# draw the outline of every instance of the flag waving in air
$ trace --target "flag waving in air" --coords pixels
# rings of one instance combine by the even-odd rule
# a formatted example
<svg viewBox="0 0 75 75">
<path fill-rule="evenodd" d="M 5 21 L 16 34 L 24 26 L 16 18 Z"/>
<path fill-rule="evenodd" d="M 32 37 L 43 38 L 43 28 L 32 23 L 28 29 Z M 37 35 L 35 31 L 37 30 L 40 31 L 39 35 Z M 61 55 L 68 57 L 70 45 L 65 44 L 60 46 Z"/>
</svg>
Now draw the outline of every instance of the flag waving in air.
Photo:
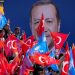
<svg viewBox="0 0 75 75">
<path fill-rule="evenodd" d="M 3 53 L 0 53 L 0 75 L 8 75 L 9 69 L 9 65 L 7 60 Z"/>
<path fill-rule="evenodd" d="M 20 64 L 20 63 L 22 56 L 22 50 L 21 50 L 18 55 L 19 56 L 17 56 L 13 59 L 11 63 L 9 63 L 10 69 L 10 73 L 11 75 L 15 73 L 15 71 L 18 67 Z"/>
<path fill-rule="evenodd" d="M 55 47 L 57 49 L 61 49 L 67 38 L 68 38 L 69 34 L 65 34 L 56 32 L 51 32 L 51 35 L 54 41 Z"/>
<path fill-rule="evenodd" d="M 69 50 L 69 46 L 67 41 L 66 44 L 66 48 L 65 49 L 66 51 Z"/>
<path fill-rule="evenodd" d="M 29 47 L 31 47 L 33 42 L 34 42 L 34 36 L 33 35 L 29 37 L 28 37 L 24 43 Z"/>
<path fill-rule="evenodd" d="M 0 40 L 0 51 L 4 46 L 4 41 Z"/>
<path fill-rule="evenodd" d="M 17 54 L 18 52 L 18 46 L 17 45 L 19 41 L 14 35 L 14 34 L 10 35 L 9 35 L 5 42 L 5 44 L 4 48 L 6 56 L 11 56 L 13 54 Z"/>
<path fill-rule="evenodd" d="M 48 54 L 41 54 L 37 52 L 34 54 L 34 55 L 29 57 L 32 62 L 36 64 L 38 64 L 42 66 L 48 66 L 54 64 L 59 64 L 60 62 L 60 60 L 58 60 L 52 57 L 48 56 Z"/>
<path fill-rule="evenodd" d="M 37 42 L 38 41 L 34 41 L 34 36 L 33 35 L 29 37 L 24 41 L 24 43 L 22 45 L 23 54 L 24 52 L 25 54 L 28 49 L 33 47 Z"/>
<path fill-rule="evenodd" d="M 69 68 L 70 58 L 70 54 L 68 49 L 65 54 L 65 58 L 64 58 L 62 70 L 61 75 L 68 75 Z"/>
</svg>

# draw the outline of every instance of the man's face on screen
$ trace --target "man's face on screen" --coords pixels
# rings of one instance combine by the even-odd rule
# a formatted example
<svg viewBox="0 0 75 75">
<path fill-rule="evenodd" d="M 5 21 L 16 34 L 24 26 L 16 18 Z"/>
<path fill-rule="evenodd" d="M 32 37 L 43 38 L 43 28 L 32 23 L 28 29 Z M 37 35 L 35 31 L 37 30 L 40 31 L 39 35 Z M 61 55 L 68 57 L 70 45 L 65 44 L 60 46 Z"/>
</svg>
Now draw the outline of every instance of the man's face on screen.
<svg viewBox="0 0 75 75">
<path fill-rule="evenodd" d="M 44 15 L 44 21 L 45 19 L 44 23 L 45 29 L 45 33 L 48 45 L 52 44 L 53 43 L 52 38 L 50 34 L 50 32 L 58 32 L 60 28 L 60 26 L 57 19 L 56 15 L 56 11 L 55 7 L 51 4 L 49 4 L 45 5 L 36 6 L 32 9 L 32 13 L 31 16 L 32 14 L 31 23 L 31 27 L 32 33 L 36 38 L 37 40 L 37 34 L 35 29 L 38 27 L 42 14 Z"/>
</svg>

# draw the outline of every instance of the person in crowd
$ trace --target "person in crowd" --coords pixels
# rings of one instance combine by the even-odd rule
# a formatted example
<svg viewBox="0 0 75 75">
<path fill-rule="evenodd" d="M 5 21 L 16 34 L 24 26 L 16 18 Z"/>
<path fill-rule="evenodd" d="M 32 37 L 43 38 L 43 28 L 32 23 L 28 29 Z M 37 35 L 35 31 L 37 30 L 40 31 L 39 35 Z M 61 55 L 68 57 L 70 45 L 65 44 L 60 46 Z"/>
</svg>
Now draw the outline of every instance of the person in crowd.
<svg viewBox="0 0 75 75">
<path fill-rule="evenodd" d="M 11 36 L 12 32 L 10 26 L 10 20 L 8 18 L 8 21 L 6 25 L 5 25 L 3 29 L 4 29 L 5 33 L 4 38 L 7 39 L 10 34 Z"/>
<path fill-rule="evenodd" d="M 15 27 L 14 33 L 17 38 L 20 39 L 21 39 L 20 32 L 20 27 Z"/>
</svg>

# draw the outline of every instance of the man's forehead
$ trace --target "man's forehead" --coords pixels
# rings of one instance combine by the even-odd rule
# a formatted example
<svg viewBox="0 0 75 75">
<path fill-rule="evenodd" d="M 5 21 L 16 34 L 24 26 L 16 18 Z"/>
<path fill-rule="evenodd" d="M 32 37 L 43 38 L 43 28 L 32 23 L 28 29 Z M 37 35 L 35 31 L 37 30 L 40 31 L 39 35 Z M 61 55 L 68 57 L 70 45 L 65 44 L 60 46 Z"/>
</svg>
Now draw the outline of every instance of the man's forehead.
<svg viewBox="0 0 75 75">
<path fill-rule="evenodd" d="M 35 6 L 32 8 L 32 12 L 35 10 L 37 11 L 37 9 L 40 10 L 41 9 L 41 10 L 54 9 L 56 11 L 56 7 L 52 4 L 37 5 L 37 6 Z M 36 9 L 36 8 L 38 8 Z"/>
<path fill-rule="evenodd" d="M 43 13 L 44 17 L 46 14 L 46 16 L 53 15 L 55 14 L 56 16 L 56 10 L 54 6 L 50 4 L 48 5 L 35 6 L 32 11 L 32 16 L 39 17 L 40 16 L 41 18 L 40 14 L 41 16 Z"/>
</svg>

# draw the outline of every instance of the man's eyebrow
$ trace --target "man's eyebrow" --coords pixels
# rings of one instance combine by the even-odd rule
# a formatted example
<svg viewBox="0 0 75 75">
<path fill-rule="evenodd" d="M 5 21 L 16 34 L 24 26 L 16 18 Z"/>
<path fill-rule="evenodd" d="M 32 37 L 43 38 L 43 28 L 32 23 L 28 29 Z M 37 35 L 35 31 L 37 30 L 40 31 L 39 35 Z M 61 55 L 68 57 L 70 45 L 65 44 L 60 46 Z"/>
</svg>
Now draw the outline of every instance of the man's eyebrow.
<svg viewBox="0 0 75 75">
<path fill-rule="evenodd" d="M 53 20 L 53 18 L 47 18 L 44 20 Z"/>
<path fill-rule="evenodd" d="M 40 19 L 34 18 L 34 21 L 40 21 Z"/>
</svg>

